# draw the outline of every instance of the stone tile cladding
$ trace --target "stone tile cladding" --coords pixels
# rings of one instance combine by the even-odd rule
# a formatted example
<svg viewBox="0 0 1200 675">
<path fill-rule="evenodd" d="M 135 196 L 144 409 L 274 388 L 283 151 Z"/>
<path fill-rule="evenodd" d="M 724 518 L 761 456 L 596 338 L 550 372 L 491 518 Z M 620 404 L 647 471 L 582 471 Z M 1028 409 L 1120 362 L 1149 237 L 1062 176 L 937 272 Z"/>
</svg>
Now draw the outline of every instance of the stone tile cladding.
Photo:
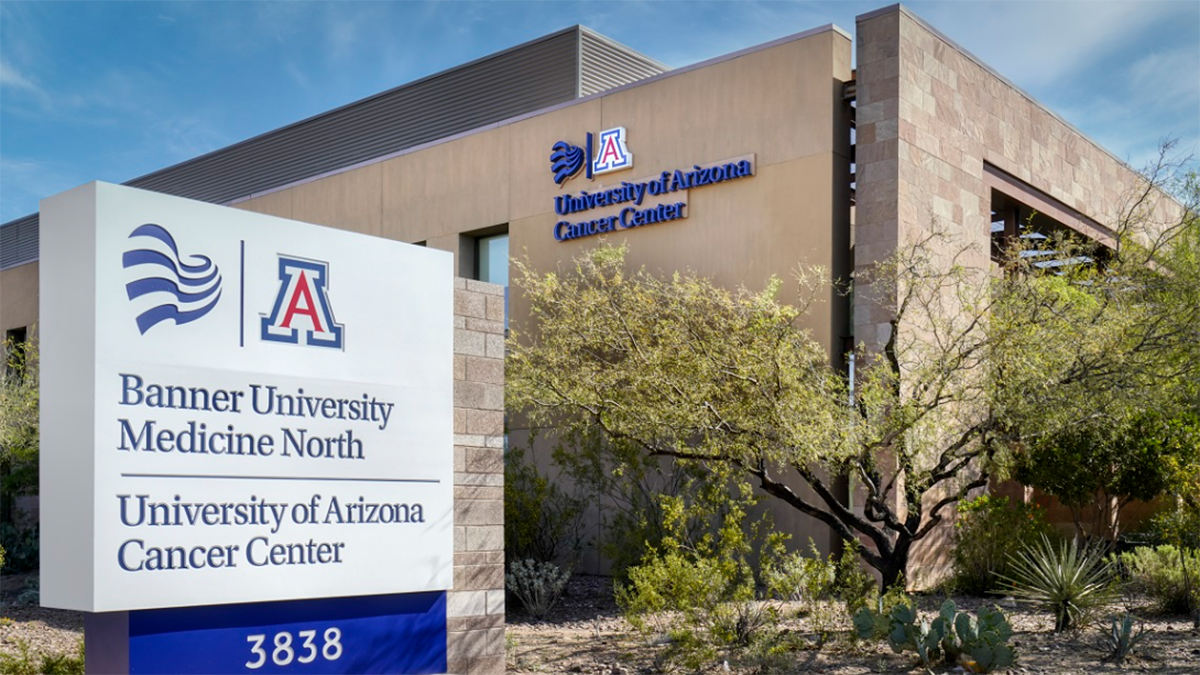
<svg viewBox="0 0 1200 675">
<path fill-rule="evenodd" d="M 897 249 L 935 226 L 957 238 L 933 254 L 948 256 L 964 245 L 968 252 L 957 261 L 986 275 L 990 269 L 990 226 L 991 190 L 984 182 L 985 161 L 1100 223 L 1112 225 L 1140 184 L 1137 173 L 899 5 L 860 16 L 857 23 L 856 200 L 854 235 L 856 273 L 861 274 Z M 871 287 L 857 287 L 853 318 L 855 339 L 871 350 L 881 349 L 889 337 L 895 300 L 871 297 Z M 919 587 L 929 586 L 948 572 L 952 517 L 912 549 L 909 584 Z M 1176 205 L 1160 197 L 1155 202 L 1156 216 L 1167 221 Z M 921 338 L 921 326 L 901 325 L 902 336 Z"/>
<path fill-rule="evenodd" d="M 503 673 L 505 669 L 505 605 L 503 499 L 504 396 L 504 289 L 500 286 L 460 278 L 455 280 L 454 303 L 454 474 L 455 478 L 454 585 L 447 598 L 448 672 L 464 675 Z"/>
<path fill-rule="evenodd" d="M 990 190 L 983 180 L 984 161 L 1105 225 L 1114 222 L 1139 184 L 1134 171 L 900 6 L 860 16 L 857 25 L 857 201 L 855 231 L 855 271 L 863 271 L 936 220 L 961 235 L 974 251 L 972 262 L 986 268 L 989 263 Z M 887 338 L 888 308 L 856 303 L 855 338 L 872 346 Z M 1172 204 L 1161 197 L 1157 205 L 1164 220 L 1171 217 Z"/>
</svg>

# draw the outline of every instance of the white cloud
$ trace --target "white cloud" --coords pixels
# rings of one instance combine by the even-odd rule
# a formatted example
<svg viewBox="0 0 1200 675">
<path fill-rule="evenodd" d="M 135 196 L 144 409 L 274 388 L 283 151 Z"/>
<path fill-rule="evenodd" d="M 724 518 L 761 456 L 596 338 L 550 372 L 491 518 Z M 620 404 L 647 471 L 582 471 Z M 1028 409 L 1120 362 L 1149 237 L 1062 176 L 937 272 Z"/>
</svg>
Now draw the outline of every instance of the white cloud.
<svg viewBox="0 0 1200 675">
<path fill-rule="evenodd" d="M 252 31 L 245 31 L 243 24 L 233 28 L 228 24 L 218 20 L 212 21 L 211 27 L 226 37 L 233 32 L 241 33 L 241 38 L 256 47 L 260 45 L 262 36 L 268 37 L 281 44 L 285 44 L 298 33 L 303 31 L 312 17 L 313 4 L 301 2 L 254 2 L 254 19 Z M 214 19 L 218 14 L 204 11 L 204 16 L 209 19 Z"/>
<path fill-rule="evenodd" d="M 172 157 L 170 161 L 178 162 L 193 158 L 219 148 L 227 142 L 225 138 L 205 120 L 197 117 L 172 117 L 161 117 L 154 122 L 152 137 L 159 139 L 162 146 Z"/>
<path fill-rule="evenodd" d="M 359 29 L 356 21 L 352 19 L 336 19 L 328 22 L 326 33 L 326 40 L 330 57 L 335 61 L 342 61 L 351 55 L 358 43 Z"/>
<path fill-rule="evenodd" d="M 39 94 L 42 93 L 41 89 L 16 69 L 2 59 L 0 59 L 0 86 L 2 86 L 24 90 Z"/>
<path fill-rule="evenodd" d="M 1167 18 L 1191 12 L 1186 2 L 1110 2 L 1048 1 L 1030 2 L 1009 1 L 1004 2 L 915 2 L 911 5 L 918 15 L 1021 87 L 1032 88 L 1047 86 L 1076 74 L 1088 65 L 1137 39 L 1146 28 Z"/>
<path fill-rule="evenodd" d="M 1179 74 L 1200 72 L 1200 48 L 1195 44 L 1175 43 L 1146 51 L 1124 63 L 1105 70 L 1102 82 L 1084 79 L 1069 86 L 1052 89 L 1046 103 L 1105 147 L 1138 169 L 1156 155 L 1159 144 L 1165 138 L 1176 138 L 1182 147 L 1194 152 L 1200 135 L 1200 80 Z"/>
<path fill-rule="evenodd" d="M 0 206 L 0 224 L 27 215 L 36 209 L 39 200 L 86 182 L 73 171 L 44 162 L 32 159 L 0 156 L 0 182 L 3 186 L 6 198 Z"/>
</svg>

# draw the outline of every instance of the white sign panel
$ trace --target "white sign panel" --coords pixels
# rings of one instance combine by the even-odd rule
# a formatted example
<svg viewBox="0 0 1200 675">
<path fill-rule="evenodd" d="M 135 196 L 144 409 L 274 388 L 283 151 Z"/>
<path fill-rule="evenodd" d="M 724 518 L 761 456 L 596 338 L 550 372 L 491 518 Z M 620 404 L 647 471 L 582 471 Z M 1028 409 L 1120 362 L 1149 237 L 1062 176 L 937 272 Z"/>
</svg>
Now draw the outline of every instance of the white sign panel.
<svg viewBox="0 0 1200 675">
<path fill-rule="evenodd" d="M 41 210 L 42 474 L 42 601 L 45 605 L 93 612 L 448 589 L 452 582 L 452 258 L 445 252 L 104 183 L 93 183 L 45 200 Z"/>
</svg>

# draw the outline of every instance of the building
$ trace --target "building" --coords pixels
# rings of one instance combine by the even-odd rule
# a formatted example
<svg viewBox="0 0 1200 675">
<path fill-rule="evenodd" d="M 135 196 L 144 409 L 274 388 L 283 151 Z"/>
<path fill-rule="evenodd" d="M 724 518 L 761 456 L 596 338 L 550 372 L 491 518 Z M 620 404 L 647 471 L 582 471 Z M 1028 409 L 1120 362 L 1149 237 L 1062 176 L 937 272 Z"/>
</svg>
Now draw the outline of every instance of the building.
<svg viewBox="0 0 1200 675">
<path fill-rule="evenodd" d="M 967 239 L 976 265 L 989 266 L 993 237 L 1034 211 L 1088 235 L 1104 237 L 1121 195 L 1138 184 L 1137 173 L 909 11 L 898 4 L 857 17 L 857 45 L 846 32 L 829 25 L 675 70 L 577 26 L 130 181 L 130 185 L 452 251 L 460 276 L 506 284 L 508 254 L 526 255 L 535 267 L 550 268 L 604 237 L 630 243 L 630 263 L 664 271 L 691 269 L 729 285 L 760 287 L 771 274 L 785 276 L 798 265 L 821 265 L 843 278 L 884 258 L 902 241 L 940 221 Z M 4 224 L 0 260 L 0 326 L 12 337 L 24 336 L 37 321 L 37 215 Z M 880 345 L 890 329 L 888 313 L 832 294 L 808 318 L 807 328 L 836 355 L 852 340 Z M 829 543 L 826 528 L 791 512 L 776 519 L 779 527 Z M 465 368 L 473 354 L 494 356 L 498 340 L 459 345 Z M 519 325 L 527 311 L 517 293 L 507 303 L 506 318 Z M 473 443 L 469 420 L 462 421 L 462 444 Z M 560 176 L 552 172 L 551 153 L 558 150 Z"/>
</svg>

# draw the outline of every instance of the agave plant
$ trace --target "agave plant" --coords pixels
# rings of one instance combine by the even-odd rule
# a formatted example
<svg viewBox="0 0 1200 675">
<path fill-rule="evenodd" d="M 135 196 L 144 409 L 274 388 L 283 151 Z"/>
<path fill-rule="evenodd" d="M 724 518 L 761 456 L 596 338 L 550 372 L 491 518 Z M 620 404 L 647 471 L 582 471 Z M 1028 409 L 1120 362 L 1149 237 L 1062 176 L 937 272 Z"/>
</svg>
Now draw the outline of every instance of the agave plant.
<svg viewBox="0 0 1200 675">
<path fill-rule="evenodd" d="M 1094 610 L 1110 602 L 1115 596 L 1112 571 L 1105 559 L 1105 551 L 1103 546 L 1085 544 L 1078 541 L 1063 541 L 1057 547 L 1043 534 L 1039 541 L 1011 556 L 1012 566 L 1009 576 L 1003 577 L 1014 597 L 1030 601 L 1055 615 L 1055 633 L 1081 625 Z"/>
<path fill-rule="evenodd" d="M 1133 619 L 1130 613 L 1126 612 L 1123 616 L 1113 618 L 1110 632 L 1104 635 L 1105 640 L 1104 645 L 1108 652 L 1106 660 L 1117 663 L 1122 663 L 1131 653 L 1135 651 L 1141 641 L 1150 631 L 1146 630 L 1144 626 L 1135 631 L 1133 625 Z"/>
</svg>

